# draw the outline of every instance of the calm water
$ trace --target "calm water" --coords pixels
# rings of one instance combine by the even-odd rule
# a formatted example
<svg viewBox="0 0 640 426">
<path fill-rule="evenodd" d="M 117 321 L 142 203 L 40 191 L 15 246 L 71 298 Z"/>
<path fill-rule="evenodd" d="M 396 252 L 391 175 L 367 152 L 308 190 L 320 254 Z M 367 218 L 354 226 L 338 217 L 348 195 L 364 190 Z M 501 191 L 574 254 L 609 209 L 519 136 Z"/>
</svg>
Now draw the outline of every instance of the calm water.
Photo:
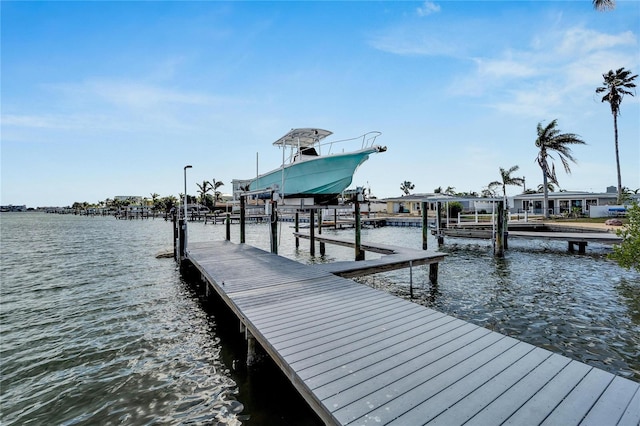
<svg viewBox="0 0 640 426">
<path fill-rule="evenodd" d="M 1 237 L 0 384 L 1 424 L 172 424 L 195 423 L 218 424 L 315 424 L 319 422 L 272 364 L 266 360 L 259 370 L 248 373 L 238 361 L 245 356 L 242 340 L 233 321 L 226 317 L 219 306 L 203 302 L 181 278 L 172 259 L 156 259 L 155 254 L 171 247 L 171 224 L 161 220 L 118 221 L 112 218 L 50 215 L 35 213 L 16 213 L 0 215 Z M 588 246 L 586 256 L 565 254 L 566 244 L 512 241 L 505 260 L 494 260 L 489 243 L 450 239 L 442 249 L 450 255 L 440 266 L 439 285 L 429 286 L 426 267 L 413 268 L 414 301 L 640 382 L 640 274 L 620 268 L 605 258 L 607 247 Z M 352 249 L 327 245 L 327 257 L 309 258 L 307 240 L 296 252 L 288 223 L 281 226 L 279 254 L 307 263 L 353 258 Z M 363 240 L 420 248 L 422 232 L 416 228 L 377 228 L 363 231 Z M 363 283 L 407 298 L 409 293 L 409 271 L 401 270 L 359 279 Z M 189 225 L 190 242 L 223 238 L 225 227 L 193 223 Z M 266 225 L 248 225 L 247 243 L 266 249 L 270 246 Z M 322 231 L 350 238 L 353 231 Z M 237 224 L 232 228 L 232 241 L 239 241 Z"/>
</svg>

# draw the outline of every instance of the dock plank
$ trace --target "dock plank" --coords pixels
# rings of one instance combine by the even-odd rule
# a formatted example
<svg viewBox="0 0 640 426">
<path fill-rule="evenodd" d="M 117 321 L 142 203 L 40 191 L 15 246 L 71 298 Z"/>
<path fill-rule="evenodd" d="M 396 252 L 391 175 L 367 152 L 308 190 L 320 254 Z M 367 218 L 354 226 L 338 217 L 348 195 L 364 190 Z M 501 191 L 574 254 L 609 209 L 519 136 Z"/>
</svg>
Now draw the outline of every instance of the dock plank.
<svg viewBox="0 0 640 426">
<path fill-rule="evenodd" d="M 634 404 L 631 403 L 634 396 L 634 390 L 636 396 L 640 397 L 640 390 L 636 389 L 633 382 L 623 379 L 616 376 L 583 420 L 584 426 L 598 426 L 609 423 L 613 423 L 621 420 L 627 411 L 627 417 L 628 422 L 621 422 L 621 424 L 640 424 L 640 398 L 637 398 Z M 635 406 L 635 415 L 631 412 Z"/>
<path fill-rule="evenodd" d="M 190 243 L 187 256 L 209 287 L 222 298 L 290 380 L 326 424 L 361 424 L 375 422 L 383 424 L 523 424 L 600 424 L 604 420 L 611 424 L 637 424 L 640 420 L 640 384 L 591 367 L 570 359 L 335 275 L 314 265 L 304 265 L 244 244 L 225 242 Z M 368 268 L 361 262 L 350 262 L 349 268 Z M 401 253 L 383 255 L 387 258 Z"/>
</svg>

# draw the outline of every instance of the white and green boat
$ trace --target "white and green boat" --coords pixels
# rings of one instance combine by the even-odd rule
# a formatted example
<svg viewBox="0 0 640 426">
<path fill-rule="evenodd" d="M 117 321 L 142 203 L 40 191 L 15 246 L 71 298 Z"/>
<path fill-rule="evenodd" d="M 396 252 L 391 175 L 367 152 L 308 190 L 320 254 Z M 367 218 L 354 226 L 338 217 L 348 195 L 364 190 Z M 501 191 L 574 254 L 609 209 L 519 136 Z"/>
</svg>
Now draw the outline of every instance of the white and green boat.
<svg viewBox="0 0 640 426">
<path fill-rule="evenodd" d="M 373 153 L 384 152 L 388 148 L 376 144 L 376 138 L 382 133 L 374 131 L 355 138 L 333 141 L 324 141 L 333 132 L 315 128 L 294 128 L 272 144 L 283 149 L 283 160 L 281 166 L 269 172 L 257 175 L 254 179 L 233 182 L 239 187 L 253 193 L 261 191 L 275 191 L 286 198 L 304 198 L 313 197 L 316 202 L 324 202 L 336 199 L 351 183 L 356 169 Z"/>
</svg>

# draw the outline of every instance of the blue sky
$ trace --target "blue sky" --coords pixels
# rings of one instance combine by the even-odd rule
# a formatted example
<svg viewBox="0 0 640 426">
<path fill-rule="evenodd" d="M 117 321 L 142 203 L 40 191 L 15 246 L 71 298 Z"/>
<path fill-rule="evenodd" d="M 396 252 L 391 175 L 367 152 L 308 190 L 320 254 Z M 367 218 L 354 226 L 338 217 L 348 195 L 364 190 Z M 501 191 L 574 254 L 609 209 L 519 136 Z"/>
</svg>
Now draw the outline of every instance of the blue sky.
<svg viewBox="0 0 640 426">
<path fill-rule="evenodd" d="M 575 147 L 571 176 L 559 170 L 558 178 L 563 189 L 601 192 L 616 182 L 612 113 L 595 92 L 605 72 L 622 67 L 640 73 L 640 1 L 619 1 L 613 12 L 596 12 L 589 0 L 568 1 L 312 2 L 1 2 L 1 179 L 1 203 L 41 206 L 101 201 L 119 195 L 177 195 L 183 192 L 183 166 L 189 164 L 187 193 L 196 194 L 196 182 L 214 179 L 226 182 L 222 190 L 231 191 L 231 179 L 253 177 L 259 152 L 261 172 L 278 166 L 282 153 L 270 144 L 294 127 L 317 127 L 331 130 L 340 140 L 375 130 L 383 133 L 378 139 L 389 151 L 373 156 L 355 173 L 353 185 L 368 186 L 377 197 L 401 196 L 400 184 L 407 179 L 415 184 L 414 192 L 431 192 L 439 186 L 479 192 L 490 182 L 499 179 L 499 169 L 519 165 L 528 188 L 542 183 L 542 173 L 535 161 L 536 124 L 557 119 L 561 131 L 579 134 L 589 145 Z M 640 188 L 640 97 L 624 97 L 619 124 L 623 186 Z M 522 189 L 510 186 L 510 196 Z"/>
</svg>

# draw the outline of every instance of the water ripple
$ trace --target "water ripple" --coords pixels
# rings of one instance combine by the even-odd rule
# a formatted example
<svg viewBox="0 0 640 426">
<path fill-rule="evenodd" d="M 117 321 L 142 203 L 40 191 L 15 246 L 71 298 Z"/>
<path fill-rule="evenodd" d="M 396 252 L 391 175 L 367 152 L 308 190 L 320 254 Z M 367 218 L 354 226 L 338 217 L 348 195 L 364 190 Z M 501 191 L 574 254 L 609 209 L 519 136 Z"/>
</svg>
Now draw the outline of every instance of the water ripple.
<svg viewBox="0 0 640 426">
<path fill-rule="evenodd" d="M 238 415 L 243 406 L 235 398 L 237 387 L 221 361 L 219 342 L 211 322 L 176 271 L 172 262 L 155 259 L 153 254 L 166 244 L 167 223 L 146 222 L 146 231 L 136 237 L 133 245 L 127 240 L 130 224 L 118 224 L 111 218 L 46 217 L 49 221 L 41 227 L 31 219 L 32 215 L 21 215 L 7 228 L 4 215 L 2 234 L 2 309 L 0 313 L 2 343 L 0 353 L 2 424 L 148 424 L 152 423 L 173 424 L 198 421 L 209 423 L 239 424 Z M 82 233 L 74 232 L 79 222 L 83 222 Z"/>
</svg>

